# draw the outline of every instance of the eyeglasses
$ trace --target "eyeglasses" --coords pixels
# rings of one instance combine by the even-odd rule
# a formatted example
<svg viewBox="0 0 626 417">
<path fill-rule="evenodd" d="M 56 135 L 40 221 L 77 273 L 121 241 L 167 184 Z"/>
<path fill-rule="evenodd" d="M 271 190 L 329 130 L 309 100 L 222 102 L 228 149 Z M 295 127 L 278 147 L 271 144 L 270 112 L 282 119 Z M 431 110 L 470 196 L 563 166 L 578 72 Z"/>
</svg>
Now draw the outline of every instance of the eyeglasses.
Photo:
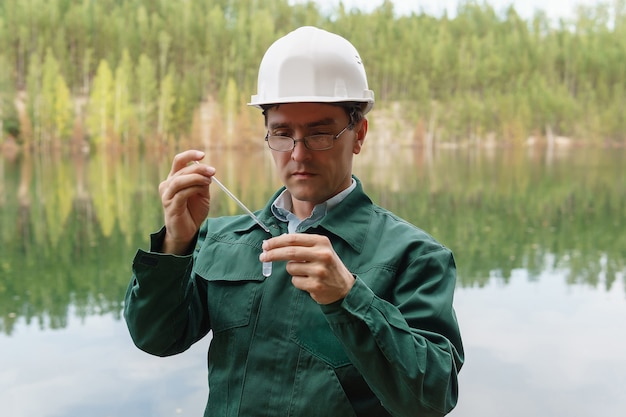
<svg viewBox="0 0 626 417">
<path fill-rule="evenodd" d="M 270 149 L 282 152 L 288 152 L 293 150 L 297 142 L 303 142 L 306 148 L 313 151 L 319 151 L 331 149 L 334 145 L 335 141 L 347 130 L 353 128 L 355 124 L 351 123 L 336 135 L 328 134 L 322 134 L 307 136 L 301 139 L 296 140 L 293 137 L 280 135 L 270 135 L 268 131 L 265 139 Z"/>
</svg>

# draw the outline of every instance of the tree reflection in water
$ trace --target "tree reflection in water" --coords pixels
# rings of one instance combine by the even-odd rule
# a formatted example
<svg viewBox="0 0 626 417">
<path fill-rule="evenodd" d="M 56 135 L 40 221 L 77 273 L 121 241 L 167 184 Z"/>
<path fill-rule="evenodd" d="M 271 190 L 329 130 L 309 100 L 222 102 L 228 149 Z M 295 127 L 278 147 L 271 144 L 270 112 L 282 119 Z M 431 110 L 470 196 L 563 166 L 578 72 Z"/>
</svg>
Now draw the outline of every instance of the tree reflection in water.
<svg viewBox="0 0 626 417">
<path fill-rule="evenodd" d="M 515 270 L 525 270 L 531 281 L 552 270 L 566 271 L 567 284 L 603 285 L 608 291 L 626 271 L 626 234 L 618 232 L 626 227 L 626 179 L 622 173 L 626 157 L 623 150 L 568 149 L 560 154 L 538 149 L 510 149 L 485 151 L 466 149 L 438 150 L 433 154 L 422 152 L 420 148 L 378 149 L 374 145 L 356 158 L 355 171 L 374 200 L 429 232 L 454 251 L 458 265 L 459 287 L 481 287 L 494 277 L 507 284 Z M 157 185 L 169 173 L 171 154 L 128 152 L 98 152 L 92 155 L 64 156 L 53 152 L 20 156 L 16 159 L 2 159 L 0 181 L 0 331 L 10 335 L 17 318 L 49 328 L 65 327 L 70 310 L 79 317 L 108 314 L 120 319 L 121 304 L 130 273 L 130 262 L 137 247 L 147 248 L 148 234 L 161 226 L 162 218 Z M 220 177 L 251 209 L 261 208 L 279 185 L 269 154 L 264 150 L 210 150 L 204 161 L 217 167 Z M 216 189 L 211 211 L 214 215 L 239 214 L 239 208 Z"/>
</svg>

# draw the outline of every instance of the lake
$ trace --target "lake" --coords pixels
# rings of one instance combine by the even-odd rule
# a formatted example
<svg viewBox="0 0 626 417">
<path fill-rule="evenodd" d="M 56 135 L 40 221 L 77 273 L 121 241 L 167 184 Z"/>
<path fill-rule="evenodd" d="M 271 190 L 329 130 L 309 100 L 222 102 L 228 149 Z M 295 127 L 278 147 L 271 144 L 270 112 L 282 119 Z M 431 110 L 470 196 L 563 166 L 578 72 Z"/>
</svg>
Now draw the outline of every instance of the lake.
<svg viewBox="0 0 626 417">
<path fill-rule="evenodd" d="M 405 147 L 382 149 L 370 138 L 371 147 L 356 157 L 355 170 L 373 200 L 426 230 L 454 251 L 459 269 L 455 303 L 466 351 L 466 363 L 461 372 L 459 405 L 450 415 L 456 417 L 599 416 L 622 415 L 626 407 L 626 208 L 626 149 L 549 148 L 436 149 L 431 152 Z M 134 348 L 121 315 L 122 301 L 130 273 L 130 264 L 137 247 L 148 248 L 148 234 L 161 226 L 162 214 L 156 186 L 168 173 L 172 156 L 166 152 L 128 153 L 96 152 L 88 156 L 67 156 L 49 152 L 16 158 L 0 157 L 0 414 L 13 417 L 201 416 L 207 395 L 206 358 L 209 335 L 180 356 L 155 358 Z M 253 210 L 261 207 L 279 184 L 267 150 L 209 150 L 206 159 L 218 169 L 217 177 Z M 211 210 L 214 215 L 240 213 L 236 205 L 215 187 Z"/>
</svg>

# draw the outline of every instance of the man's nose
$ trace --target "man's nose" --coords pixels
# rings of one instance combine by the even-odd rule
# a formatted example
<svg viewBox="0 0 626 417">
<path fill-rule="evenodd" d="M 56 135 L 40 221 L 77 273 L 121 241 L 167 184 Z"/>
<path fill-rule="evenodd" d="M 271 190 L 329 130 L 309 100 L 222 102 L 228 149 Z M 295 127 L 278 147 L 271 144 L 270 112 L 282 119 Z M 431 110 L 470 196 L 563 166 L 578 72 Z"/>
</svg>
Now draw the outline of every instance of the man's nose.
<svg viewBox="0 0 626 417">
<path fill-rule="evenodd" d="M 303 139 L 296 139 L 294 148 L 293 148 L 291 157 L 293 160 L 300 161 L 308 159 L 310 157 L 311 151 L 306 147 Z"/>
</svg>

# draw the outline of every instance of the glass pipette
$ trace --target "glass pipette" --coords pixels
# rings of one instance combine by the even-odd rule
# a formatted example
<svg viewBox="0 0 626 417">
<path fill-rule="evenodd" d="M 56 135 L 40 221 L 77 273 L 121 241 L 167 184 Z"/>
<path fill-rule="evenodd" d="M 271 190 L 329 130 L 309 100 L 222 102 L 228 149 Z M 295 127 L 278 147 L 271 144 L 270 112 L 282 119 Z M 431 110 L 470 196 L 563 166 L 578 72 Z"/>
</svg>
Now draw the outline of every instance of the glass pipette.
<svg viewBox="0 0 626 417">
<path fill-rule="evenodd" d="M 233 194 L 214 176 L 211 176 L 212 182 L 214 182 L 230 197 L 258 224 L 267 232 L 271 234 L 270 229 L 263 223 L 258 218 L 254 213 L 250 210 Z M 262 272 L 263 276 L 268 277 L 272 274 L 272 262 L 262 262 Z"/>
<path fill-rule="evenodd" d="M 214 182 L 230 197 L 258 224 L 263 228 L 266 232 L 271 233 L 269 228 L 263 223 L 258 218 L 254 213 L 250 210 L 233 194 L 214 176 L 211 177 L 212 182 Z"/>
<path fill-rule="evenodd" d="M 271 234 L 270 229 L 249 209 L 231 192 L 214 176 L 211 177 L 212 182 L 216 183 L 224 192 L 238 204 L 240 208 L 244 210 L 255 222 L 263 228 L 266 232 Z M 265 277 L 269 277 L 272 272 L 272 262 L 263 262 L 262 272 Z M 198 160 L 193 163 L 199 164 Z"/>
</svg>

